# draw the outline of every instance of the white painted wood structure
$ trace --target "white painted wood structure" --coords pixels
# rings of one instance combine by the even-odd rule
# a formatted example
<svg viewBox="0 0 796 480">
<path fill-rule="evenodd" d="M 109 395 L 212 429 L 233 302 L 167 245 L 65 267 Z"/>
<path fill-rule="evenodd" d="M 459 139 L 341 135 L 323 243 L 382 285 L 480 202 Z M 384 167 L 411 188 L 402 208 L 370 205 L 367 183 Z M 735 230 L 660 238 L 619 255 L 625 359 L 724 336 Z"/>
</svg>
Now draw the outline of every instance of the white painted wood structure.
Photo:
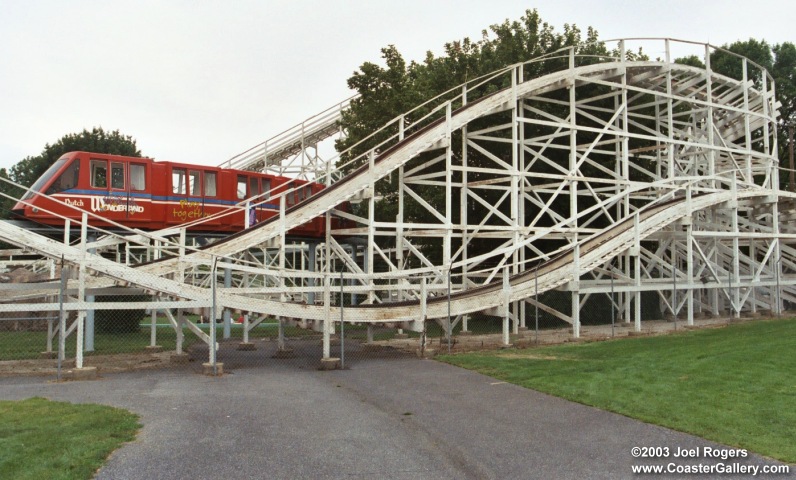
<svg viewBox="0 0 796 480">
<path fill-rule="evenodd" d="M 658 291 L 662 309 L 692 324 L 696 313 L 739 315 L 743 312 L 781 311 L 784 301 L 796 302 L 796 229 L 790 227 L 796 199 L 779 189 L 774 84 L 768 72 L 742 58 L 743 79 L 732 79 L 714 73 L 709 65 L 713 46 L 665 39 L 619 40 L 613 57 L 580 56 L 574 48 L 508 67 L 455 89 L 400 116 L 370 137 L 379 141 L 357 156 L 352 151 L 324 160 L 317 155 L 317 142 L 336 133 L 338 117 L 350 100 L 223 164 L 238 169 L 266 169 L 326 183 L 329 188 L 288 210 L 283 199 L 280 216 L 200 249 L 185 244 L 184 230 L 176 236 L 131 232 L 130 237 L 87 244 L 85 222 L 80 245 L 67 245 L 0 222 L 0 240 L 76 267 L 66 309 L 82 312 L 99 306 L 85 301 L 86 290 L 125 285 L 157 294 L 149 308 L 208 308 L 239 310 L 251 315 L 250 329 L 270 315 L 323 331 L 326 358 L 334 322 L 379 323 L 421 332 L 425 319 L 451 319 L 467 328 L 467 316 L 480 311 L 507 319 L 503 337 L 526 326 L 526 307 L 538 294 L 556 288 L 571 295 L 570 313 L 544 308 L 573 326 L 573 336 L 580 336 L 580 309 L 590 295 L 616 291 L 619 317 L 641 329 L 641 292 Z M 287 231 L 311 219 L 336 215 L 355 222 L 355 227 L 328 233 L 324 241 L 313 243 L 287 237 Z M 670 62 L 673 45 L 698 50 L 706 65 L 705 69 Z M 627 52 L 643 43 L 645 52 L 660 52 L 663 60 L 631 61 Z M 89 252 L 102 242 L 118 244 L 116 261 Z M 150 263 L 137 263 L 132 252 L 137 244 L 172 255 L 149 254 Z M 340 277 L 345 295 L 356 296 L 357 305 L 339 309 Z M 554 72 L 535 78 L 532 73 L 540 63 L 557 66 Z M 211 293 L 211 272 L 227 281 Z M 353 212 L 335 208 L 345 201 L 357 203 Z M 24 305 L 1 303 L 0 310 L 24 309 Z M 389 206 L 396 216 L 386 219 L 378 213 Z M 379 182 L 395 185 L 385 197 Z M 177 316 L 172 325 L 191 323 Z"/>
</svg>

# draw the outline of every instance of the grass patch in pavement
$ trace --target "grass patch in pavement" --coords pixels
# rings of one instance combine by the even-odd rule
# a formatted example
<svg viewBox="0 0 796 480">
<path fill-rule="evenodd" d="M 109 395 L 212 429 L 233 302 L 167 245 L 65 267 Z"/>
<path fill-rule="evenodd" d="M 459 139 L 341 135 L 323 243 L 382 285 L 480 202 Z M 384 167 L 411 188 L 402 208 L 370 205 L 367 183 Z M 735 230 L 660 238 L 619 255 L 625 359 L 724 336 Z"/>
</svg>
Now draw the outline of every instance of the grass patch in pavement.
<svg viewBox="0 0 796 480">
<path fill-rule="evenodd" d="M 112 452 L 126 442 L 132 441 L 140 427 L 137 416 L 125 410 L 93 404 L 75 404 L 51 401 L 41 398 L 32 398 L 22 401 L 0 401 L 0 479 L 90 479 Z"/>
<path fill-rule="evenodd" d="M 790 463 L 796 463 L 796 325 L 796 319 L 756 321 L 719 328 L 689 331 L 663 336 L 620 339 L 611 341 L 563 345 L 521 350 L 471 353 L 436 357 L 442 361 L 480 372 L 498 379 L 627 416 L 692 434 L 727 445 L 743 448 Z"/>
</svg>

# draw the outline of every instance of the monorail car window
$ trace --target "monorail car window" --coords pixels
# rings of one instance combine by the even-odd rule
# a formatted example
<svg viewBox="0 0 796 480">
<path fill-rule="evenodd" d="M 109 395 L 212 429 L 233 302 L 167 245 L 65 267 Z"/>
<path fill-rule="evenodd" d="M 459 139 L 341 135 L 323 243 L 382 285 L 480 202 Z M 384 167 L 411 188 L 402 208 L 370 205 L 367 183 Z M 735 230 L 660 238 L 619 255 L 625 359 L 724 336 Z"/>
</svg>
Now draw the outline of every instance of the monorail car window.
<svg viewBox="0 0 796 480">
<path fill-rule="evenodd" d="M 293 182 L 288 182 L 286 186 L 287 191 L 285 194 L 287 198 L 286 199 L 286 204 L 289 205 L 293 205 L 295 202 L 295 192 L 291 190 L 295 187 Z"/>
<path fill-rule="evenodd" d="M 120 163 L 113 162 L 111 165 L 111 187 L 114 189 L 125 189 L 124 168 L 124 164 Z"/>
<path fill-rule="evenodd" d="M 214 197 L 216 196 L 216 172 L 204 172 L 204 190 L 205 196 Z"/>
<path fill-rule="evenodd" d="M 250 177 L 249 180 L 249 196 L 252 197 L 259 195 L 260 191 L 259 188 L 259 179 L 255 177 Z"/>
<path fill-rule="evenodd" d="M 245 176 L 238 175 L 237 180 L 237 199 L 241 200 L 246 198 L 247 180 Z"/>
<path fill-rule="evenodd" d="M 94 188 L 107 188 L 108 186 L 107 161 L 103 160 L 93 160 L 93 158 L 90 162 L 91 172 L 91 186 Z"/>
<path fill-rule="evenodd" d="M 49 195 L 57 193 L 76 187 L 78 185 L 80 161 L 76 160 L 71 162 L 56 180 L 50 186 L 45 193 Z"/>
<path fill-rule="evenodd" d="M 185 195 L 186 191 L 186 173 L 185 169 L 180 169 L 174 168 L 172 171 L 172 190 L 174 194 Z"/>
<path fill-rule="evenodd" d="M 131 190 L 140 191 L 146 190 L 146 185 L 145 166 L 141 164 L 130 164 L 130 172 Z"/>
<path fill-rule="evenodd" d="M 271 179 L 264 179 L 266 178 L 262 179 L 262 190 L 264 194 L 263 196 L 263 200 L 266 200 L 270 198 L 271 183 Z"/>
<path fill-rule="evenodd" d="M 190 195 L 195 196 L 201 196 L 201 181 L 200 172 L 192 170 L 189 173 L 189 184 L 190 188 L 189 189 Z"/>
</svg>

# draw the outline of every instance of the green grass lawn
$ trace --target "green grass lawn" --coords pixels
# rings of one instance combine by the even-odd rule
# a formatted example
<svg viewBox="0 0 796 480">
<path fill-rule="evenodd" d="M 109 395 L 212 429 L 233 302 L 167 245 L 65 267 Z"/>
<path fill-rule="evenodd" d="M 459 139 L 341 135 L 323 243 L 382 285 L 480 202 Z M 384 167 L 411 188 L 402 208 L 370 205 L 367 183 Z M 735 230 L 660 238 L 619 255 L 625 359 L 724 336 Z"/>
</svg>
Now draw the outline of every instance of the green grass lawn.
<svg viewBox="0 0 796 480">
<path fill-rule="evenodd" d="M 137 416 L 127 411 L 111 407 L 91 404 L 75 404 L 55 402 L 40 398 L 33 398 L 22 401 L 0 401 L 0 479 L 90 479 L 112 452 L 126 442 L 132 441 L 140 427 Z"/>
<path fill-rule="evenodd" d="M 537 348 L 440 356 L 442 361 L 481 372 L 492 377 L 655 424 L 690 433 L 727 445 L 743 448 L 791 463 L 796 463 L 796 325 L 796 319 L 751 322 L 722 328 L 684 332 L 679 334 Z"/>
</svg>

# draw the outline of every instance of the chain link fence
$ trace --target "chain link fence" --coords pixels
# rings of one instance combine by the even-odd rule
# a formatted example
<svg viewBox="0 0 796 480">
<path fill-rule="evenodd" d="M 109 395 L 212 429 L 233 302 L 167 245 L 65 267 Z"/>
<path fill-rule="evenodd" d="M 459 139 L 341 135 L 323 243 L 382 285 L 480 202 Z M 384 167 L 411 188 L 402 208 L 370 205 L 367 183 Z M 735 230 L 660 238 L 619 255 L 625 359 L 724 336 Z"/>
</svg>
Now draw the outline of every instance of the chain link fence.
<svg viewBox="0 0 796 480">
<path fill-rule="evenodd" d="M 451 312 L 452 292 L 461 289 L 460 272 L 395 281 L 396 292 L 374 299 L 358 276 L 340 272 L 317 273 L 311 283 L 303 278 L 305 293 L 277 303 L 269 314 L 222 308 L 221 295 L 251 295 L 253 303 L 269 298 L 268 285 L 234 285 L 230 275 L 217 265 L 194 283 L 205 286 L 208 298 L 190 300 L 161 297 L 152 291 L 128 286 L 80 287 L 80 269 L 56 263 L 34 276 L 29 269 L 2 274 L 0 292 L 5 299 L 0 308 L 0 374 L 28 373 L 60 376 L 65 369 L 92 365 L 102 372 L 155 368 L 181 368 L 212 374 L 243 368 L 262 368 L 279 361 L 302 369 L 317 369 L 332 359 L 332 368 L 355 368 L 358 363 L 376 359 L 430 357 L 437 354 L 512 347 L 533 347 L 537 345 L 670 331 L 700 325 L 732 322 L 744 317 L 777 316 L 788 303 L 778 273 L 774 284 L 756 287 L 747 279 L 738 278 L 729 270 L 702 280 L 704 288 L 683 288 L 682 270 L 656 280 L 656 289 L 647 291 L 614 281 L 610 265 L 581 277 L 577 285 L 568 284 L 552 290 L 538 291 L 526 298 L 483 311 L 437 318 L 418 318 L 408 323 L 389 322 L 343 321 L 349 309 L 363 309 L 362 304 L 395 301 L 445 301 Z M 328 310 L 328 320 L 298 317 L 295 312 L 309 306 Z M 780 306 L 772 311 L 754 310 L 759 299 Z M 390 292 L 393 286 L 381 286 L 379 292 Z M 660 288 L 660 282 L 667 282 L 668 288 Z"/>
</svg>

